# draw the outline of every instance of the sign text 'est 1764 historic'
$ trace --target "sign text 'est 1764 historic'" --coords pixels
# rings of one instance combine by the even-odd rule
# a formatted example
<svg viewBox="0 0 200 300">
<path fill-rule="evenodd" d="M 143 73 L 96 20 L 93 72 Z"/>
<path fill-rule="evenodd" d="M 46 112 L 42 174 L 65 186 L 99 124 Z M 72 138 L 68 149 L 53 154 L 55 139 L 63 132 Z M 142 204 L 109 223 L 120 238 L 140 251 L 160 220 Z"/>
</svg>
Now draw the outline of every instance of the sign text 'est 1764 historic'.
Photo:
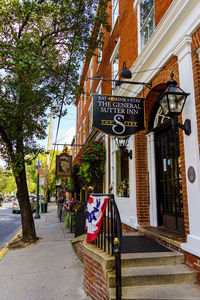
<svg viewBox="0 0 200 300">
<path fill-rule="evenodd" d="M 123 136 L 121 137 L 129 136 L 135 133 L 144 129 L 144 98 L 124 97 L 105 95 L 96 95 L 92 95 L 93 99 L 93 127 L 109 135 L 116 136 Z"/>
</svg>

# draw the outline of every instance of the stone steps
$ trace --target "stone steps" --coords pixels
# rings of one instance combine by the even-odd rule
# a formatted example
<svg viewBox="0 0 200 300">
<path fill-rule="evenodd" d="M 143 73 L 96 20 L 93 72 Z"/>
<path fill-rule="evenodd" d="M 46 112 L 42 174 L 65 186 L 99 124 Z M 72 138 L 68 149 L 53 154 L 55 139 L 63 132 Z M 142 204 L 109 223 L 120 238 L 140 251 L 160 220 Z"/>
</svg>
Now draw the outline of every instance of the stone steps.
<svg viewBox="0 0 200 300">
<path fill-rule="evenodd" d="M 176 264 L 183 264 L 184 262 L 184 255 L 180 253 L 175 251 L 170 251 L 172 252 L 161 252 L 141 253 L 132 253 L 122 254 L 121 257 L 121 263 L 123 268 L 127 268 L 141 266 L 150 266 Z"/>
<path fill-rule="evenodd" d="M 179 284 L 169 284 L 153 286 L 142 286 L 126 287 L 122 288 L 122 299 L 125 300 L 173 300 L 199 300 L 200 298 L 200 288 L 194 284 L 188 283 L 183 283 Z M 110 300 L 115 300 L 115 289 L 113 288 L 111 289 L 110 290 Z"/>
<path fill-rule="evenodd" d="M 180 265 L 175 265 L 153 266 L 138 267 L 122 268 L 122 286 L 130 286 L 134 285 L 138 286 L 145 285 L 150 285 L 169 284 L 176 283 L 189 282 L 194 283 L 196 280 L 196 276 L 197 276 L 195 271 L 191 271 L 187 266 L 179 264 Z M 109 287 L 115 287 L 115 274 L 111 272 L 108 276 Z"/>
<path fill-rule="evenodd" d="M 184 255 L 176 251 L 169 252 L 144 253 L 126 254 L 122 254 L 122 299 L 126 300 L 139 299 L 137 300 L 147 299 L 151 300 L 156 299 L 161 299 L 165 300 L 172 299 L 177 299 L 200 300 L 200 287 L 196 285 L 197 277 L 198 272 L 188 267 L 184 263 Z M 110 300 L 115 299 L 115 272 L 107 272 L 107 279 L 110 295 Z"/>
</svg>

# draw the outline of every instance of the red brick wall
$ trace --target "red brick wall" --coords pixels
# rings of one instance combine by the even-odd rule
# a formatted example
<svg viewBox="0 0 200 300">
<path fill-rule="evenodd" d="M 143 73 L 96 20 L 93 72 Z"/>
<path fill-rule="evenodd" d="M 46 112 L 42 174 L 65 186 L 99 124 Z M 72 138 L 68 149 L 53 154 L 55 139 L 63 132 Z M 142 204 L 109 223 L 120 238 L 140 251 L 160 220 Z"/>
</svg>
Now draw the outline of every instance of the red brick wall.
<svg viewBox="0 0 200 300">
<path fill-rule="evenodd" d="M 74 244 L 73 245 L 74 249 L 81 262 L 84 263 L 84 253 L 83 246 L 83 242 L 78 242 Z"/>
<path fill-rule="evenodd" d="M 107 286 L 106 281 L 102 267 L 99 263 L 84 253 L 83 247 L 83 243 L 82 241 L 74 244 L 73 246 L 77 255 L 83 264 L 84 270 L 84 287 L 86 291 L 90 296 L 93 300 L 109 300 L 109 294 Z"/>
<path fill-rule="evenodd" d="M 192 47 L 192 58 L 194 77 L 194 82 L 195 100 L 196 106 L 197 120 L 198 136 L 199 148 L 200 150 L 200 62 L 198 53 L 196 51 L 200 46 L 200 28 L 193 34 L 192 38 L 193 42 Z"/>
<path fill-rule="evenodd" d="M 155 21 L 156 27 L 164 15 L 168 8 L 171 4 L 174 1 L 172 0 L 155 0 Z"/>
<path fill-rule="evenodd" d="M 185 259 L 185 263 L 189 266 L 194 268 L 198 270 L 199 271 L 200 271 L 200 262 L 199 258 L 194 255 L 191 254 L 187 252 L 184 252 Z M 199 283 L 200 281 L 200 274 L 199 272 L 199 278 L 198 276 Z"/>
<path fill-rule="evenodd" d="M 135 156 L 136 178 L 136 193 L 137 211 L 138 221 L 140 225 L 149 224 L 149 209 L 148 188 L 148 180 L 147 159 L 147 149 L 145 133 L 144 131 L 141 133 L 139 133 L 135 135 Z"/>
<path fill-rule="evenodd" d="M 100 264 L 87 255 L 85 253 L 84 260 L 84 285 L 86 292 L 90 295 L 92 299 L 97 300 L 109 300 L 108 287 L 107 289 L 106 281 L 103 270 Z"/>
</svg>

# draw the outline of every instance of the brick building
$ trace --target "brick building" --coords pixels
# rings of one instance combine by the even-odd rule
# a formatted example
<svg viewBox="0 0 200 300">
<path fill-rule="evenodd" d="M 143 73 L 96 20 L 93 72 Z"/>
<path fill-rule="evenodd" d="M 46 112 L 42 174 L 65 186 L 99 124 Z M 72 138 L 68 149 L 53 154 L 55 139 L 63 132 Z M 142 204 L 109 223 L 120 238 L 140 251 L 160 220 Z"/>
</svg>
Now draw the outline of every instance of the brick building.
<svg viewBox="0 0 200 300">
<path fill-rule="evenodd" d="M 74 140 L 74 145 L 81 145 L 94 140 L 104 139 L 107 153 L 106 158 L 104 182 L 104 192 L 108 193 L 111 185 L 119 210 L 124 230 L 128 231 L 139 230 L 150 236 L 162 240 L 163 236 L 167 237 L 168 244 L 184 252 L 188 263 L 200 270 L 200 161 L 199 157 L 200 135 L 200 2 L 196 0 L 131 0 L 112 0 L 112 5 L 108 7 L 110 18 L 111 32 L 104 32 L 104 45 L 89 62 L 85 62 L 82 69 L 82 79 L 80 83 L 83 88 L 84 92 L 76 101 L 77 113 L 76 136 Z M 128 149 L 132 151 L 132 160 L 118 149 L 113 137 L 105 135 L 92 127 L 92 93 L 130 97 L 145 97 L 145 129 L 133 135 L 129 139 Z M 184 123 L 185 119 L 191 119 L 191 135 L 186 135 L 183 130 L 173 127 L 170 119 L 164 116 L 157 100 L 166 87 L 172 71 L 175 79 L 183 90 L 190 94 L 187 99 L 182 113 L 179 117 L 179 122 Z M 118 86 L 108 81 L 87 79 L 86 76 L 90 78 L 110 79 L 119 80 L 124 61 L 132 74 L 130 81 L 152 83 L 151 89 L 142 85 L 129 83 Z M 74 158 L 82 146 L 76 146 L 73 154 Z"/>
</svg>

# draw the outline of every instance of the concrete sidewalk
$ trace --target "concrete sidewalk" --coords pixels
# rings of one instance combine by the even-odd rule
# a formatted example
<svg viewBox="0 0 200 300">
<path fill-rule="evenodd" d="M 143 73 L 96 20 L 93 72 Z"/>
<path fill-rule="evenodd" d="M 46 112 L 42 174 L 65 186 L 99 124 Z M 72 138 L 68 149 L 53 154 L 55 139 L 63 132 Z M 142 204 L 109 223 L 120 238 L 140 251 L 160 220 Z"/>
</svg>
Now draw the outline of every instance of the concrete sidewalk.
<svg viewBox="0 0 200 300">
<path fill-rule="evenodd" d="M 56 213 L 56 205 L 50 204 L 48 207 L 48 213 L 42 214 L 40 219 L 35 220 L 37 235 L 43 239 L 40 243 L 31 247 L 17 250 L 9 250 L 5 255 L 0 262 L 0 300 L 61 300 L 65 299 L 74 300 L 89 300 L 83 288 L 83 271 L 82 266 L 73 249 L 71 241 L 74 237 L 64 225 L 64 217 L 63 222 L 59 222 Z"/>
</svg>

